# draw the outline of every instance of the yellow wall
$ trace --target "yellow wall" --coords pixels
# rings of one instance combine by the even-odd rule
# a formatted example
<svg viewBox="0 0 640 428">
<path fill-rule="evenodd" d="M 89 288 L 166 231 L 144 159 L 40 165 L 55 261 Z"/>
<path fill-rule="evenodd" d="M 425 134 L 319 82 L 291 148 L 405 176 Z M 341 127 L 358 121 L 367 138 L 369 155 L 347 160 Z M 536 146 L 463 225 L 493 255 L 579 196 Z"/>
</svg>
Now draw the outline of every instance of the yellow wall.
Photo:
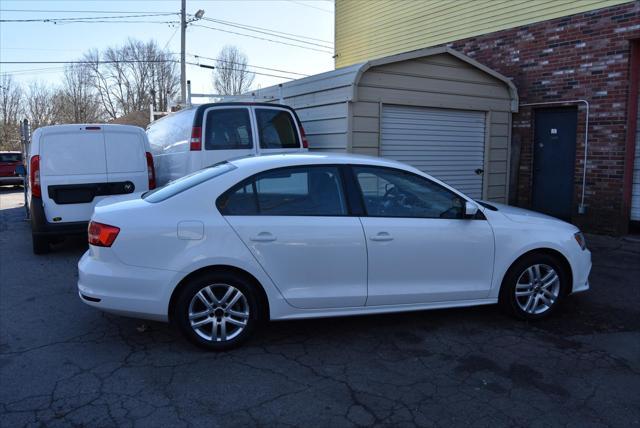
<svg viewBox="0 0 640 428">
<path fill-rule="evenodd" d="M 335 0 L 335 24 L 336 68 L 376 58 L 440 44 L 478 35 L 583 12 L 628 2 L 631 0 Z"/>
</svg>

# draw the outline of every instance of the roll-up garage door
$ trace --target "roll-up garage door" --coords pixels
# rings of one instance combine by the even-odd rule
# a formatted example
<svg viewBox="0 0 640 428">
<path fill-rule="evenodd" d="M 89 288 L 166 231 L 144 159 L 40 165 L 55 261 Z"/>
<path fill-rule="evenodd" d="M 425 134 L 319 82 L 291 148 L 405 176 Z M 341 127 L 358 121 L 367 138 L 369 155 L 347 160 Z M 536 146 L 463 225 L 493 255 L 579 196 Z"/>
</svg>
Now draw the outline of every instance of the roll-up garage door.
<svg viewBox="0 0 640 428">
<path fill-rule="evenodd" d="M 485 143 L 485 112 L 389 105 L 384 105 L 382 111 L 381 140 L 380 155 L 409 164 L 441 180 L 474 198 L 482 198 Z"/>
<path fill-rule="evenodd" d="M 638 111 L 636 121 L 637 119 L 636 133 L 635 154 L 633 176 L 632 199 L 631 216 L 631 220 L 640 221 L 640 92 L 638 98 Z"/>
</svg>

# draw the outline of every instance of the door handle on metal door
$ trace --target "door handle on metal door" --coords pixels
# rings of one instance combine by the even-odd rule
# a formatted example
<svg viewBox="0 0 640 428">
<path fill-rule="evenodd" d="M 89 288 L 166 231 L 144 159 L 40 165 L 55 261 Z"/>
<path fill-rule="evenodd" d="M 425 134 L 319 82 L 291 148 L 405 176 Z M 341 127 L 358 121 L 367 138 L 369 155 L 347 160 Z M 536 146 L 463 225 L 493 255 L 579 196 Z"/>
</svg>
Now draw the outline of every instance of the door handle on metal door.
<svg viewBox="0 0 640 428">
<path fill-rule="evenodd" d="M 258 242 L 271 242 L 276 240 L 275 236 L 268 232 L 260 232 L 259 234 L 250 238 L 251 241 Z"/>
<path fill-rule="evenodd" d="M 370 237 L 371 240 L 374 241 L 389 241 L 393 240 L 393 237 L 387 232 L 379 232 L 378 234 Z"/>
</svg>

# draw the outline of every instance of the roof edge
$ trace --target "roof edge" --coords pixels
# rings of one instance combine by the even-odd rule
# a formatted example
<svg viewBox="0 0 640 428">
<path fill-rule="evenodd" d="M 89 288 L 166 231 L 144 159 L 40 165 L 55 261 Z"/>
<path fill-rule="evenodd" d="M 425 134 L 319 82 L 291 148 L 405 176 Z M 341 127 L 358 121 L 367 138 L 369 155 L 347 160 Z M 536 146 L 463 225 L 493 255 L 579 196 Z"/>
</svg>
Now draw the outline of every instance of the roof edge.
<svg viewBox="0 0 640 428">
<path fill-rule="evenodd" d="M 455 50 L 445 46 L 430 48 L 425 48 L 411 51 L 371 60 L 361 64 L 358 70 L 352 86 L 353 93 L 350 101 L 357 102 L 357 87 L 363 74 L 370 68 L 387 64 L 446 53 L 449 54 L 479 69 L 506 84 L 509 89 L 511 100 L 510 104 L 511 112 L 518 113 L 519 99 L 516 87 L 510 79 L 473 59 Z"/>
</svg>

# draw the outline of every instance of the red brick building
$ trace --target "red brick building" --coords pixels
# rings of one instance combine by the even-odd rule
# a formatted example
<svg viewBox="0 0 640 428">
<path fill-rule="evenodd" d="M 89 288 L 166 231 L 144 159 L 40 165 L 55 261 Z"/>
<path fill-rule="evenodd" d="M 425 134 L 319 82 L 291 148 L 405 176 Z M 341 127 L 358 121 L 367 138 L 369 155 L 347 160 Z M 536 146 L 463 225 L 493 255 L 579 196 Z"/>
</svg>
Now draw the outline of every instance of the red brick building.
<svg viewBox="0 0 640 428">
<path fill-rule="evenodd" d="M 512 116 L 509 150 L 509 202 L 569 220 L 588 231 L 621 234 L 640 225 L 640 117 L 638 113 L 640 70 L 640 1 L 614 0 L 533 2 L 495 2 L 490 0 L 415 2 L 388 0 L 381 2 L 367 2 L 336 0 L 336 67 L 344 67 L 358 62 L 436 46 L 446 46 L 505 76 L 515 84 L 519 99 L 518 112 Z"/>
</svg>

